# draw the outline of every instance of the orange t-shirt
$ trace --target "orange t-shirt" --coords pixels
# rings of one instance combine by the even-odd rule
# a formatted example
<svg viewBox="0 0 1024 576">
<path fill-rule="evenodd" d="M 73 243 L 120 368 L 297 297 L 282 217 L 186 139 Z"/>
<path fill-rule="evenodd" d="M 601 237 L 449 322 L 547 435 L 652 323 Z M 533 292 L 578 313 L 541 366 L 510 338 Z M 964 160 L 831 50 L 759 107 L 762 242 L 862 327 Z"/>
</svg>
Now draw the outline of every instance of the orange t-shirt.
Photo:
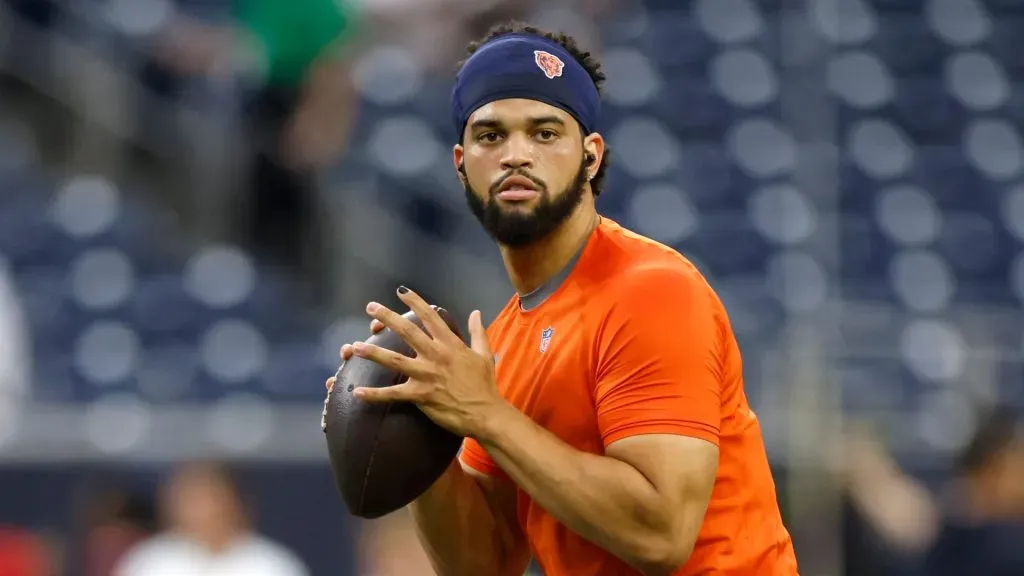
<svg viewBox="0 0 1024 576">
<path fill-rule="evenodd" d="M 791 539 L 781 519 L 773 480 L 757 419 L 750 408 L 744 393 L 740 353 L 722 303 L 694 266 L 674 250 L 629 231 L 604 218 L 574 263 L 542 302 L 526 309 L 516 295 L 488 328 L 488 338 L 497 357 L 497 380 L 502 395 L 522 412 L 578 450 L 600 455 L 614 441 L 640 434 L 677 434 L 704 439 L 720 447 L 719 467 L 710 503 L 690 560 L 676 575 L 757 576 L 795 576 L 798 572 Z M 547 576 L 610 576 L 636 574 L 627 564 L 569 530 L 519 489 L 517 511 L 533 555 Z M 462 462 L 483 474 L 508 478 L 478 443 L 467 438 L 461 456 Z"/>
</svg>

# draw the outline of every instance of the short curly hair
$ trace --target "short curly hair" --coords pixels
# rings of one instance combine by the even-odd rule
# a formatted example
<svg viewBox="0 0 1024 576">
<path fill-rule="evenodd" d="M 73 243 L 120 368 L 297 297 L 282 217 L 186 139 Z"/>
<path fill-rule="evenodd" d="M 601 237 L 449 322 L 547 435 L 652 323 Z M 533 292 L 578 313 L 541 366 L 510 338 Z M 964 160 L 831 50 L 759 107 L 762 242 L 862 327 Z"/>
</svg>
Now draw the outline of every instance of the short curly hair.
<svg viewBox="0 0 1024 576">
<path fill-rule="evenodd" d="M 492 27 L 481 39 L 470 42 L 467 47 L 467 58 L 460 61 L 456 67 L 460 70 L 468 58 L 477 52 L 485 44 L 498 38 L 511 34 L 531 34 L 551 40 L 557 43 L 573 56 L 578 63 L 584 68 L 594 83 L 600 95 L 606 78 L 599 60 L 589 52 L 581 49 L 574 38 L 563 33 L 556 33 L 545 31 L 520 21 L 510 21 Z M 610 160 L 610 151 L 606 145 L 601 164 L 590 182 L 595 197 L 603 191 L 607 175 L 607 170 Z"/>
</svg>

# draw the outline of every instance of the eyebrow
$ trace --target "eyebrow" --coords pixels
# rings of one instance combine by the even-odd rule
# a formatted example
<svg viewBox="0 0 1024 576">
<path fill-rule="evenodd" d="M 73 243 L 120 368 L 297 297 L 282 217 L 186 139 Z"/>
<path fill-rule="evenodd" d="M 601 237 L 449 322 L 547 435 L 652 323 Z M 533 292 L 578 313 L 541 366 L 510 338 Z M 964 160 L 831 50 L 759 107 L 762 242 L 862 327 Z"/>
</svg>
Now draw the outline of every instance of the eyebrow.
<svg viewBox="0 0 1024 576">
<path fill-rule="evenodd" d="M 561 126 L 565 126 L 565 122 L 557 116 L 548 116 L 534 117 L 527 120 L 528 124 L 533 127 L 548 124 L 555 124 Z M 503 127 L 504 123 L 496 119 L 485 119 L 475 120 L 471 125 L 471 129 L 475 130 L 482 129 L 495 129 Z"/>
</svg>

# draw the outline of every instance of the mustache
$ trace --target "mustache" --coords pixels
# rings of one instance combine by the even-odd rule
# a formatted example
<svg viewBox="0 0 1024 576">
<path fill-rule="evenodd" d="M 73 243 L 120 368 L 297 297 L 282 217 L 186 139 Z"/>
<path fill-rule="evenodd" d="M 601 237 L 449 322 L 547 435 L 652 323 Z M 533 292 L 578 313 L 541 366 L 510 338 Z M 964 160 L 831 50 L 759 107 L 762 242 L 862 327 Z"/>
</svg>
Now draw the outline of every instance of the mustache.
<svg viewBox="0 0 1024 576">
<path fill-rule="evenodd" d="M 519 176 L 530 180 L 539 192 L 545 192 L 547 188 L 544 182 L 525 171 L 520 169 L 513 169 L 505 173 L 492 184 L 489 189 L 489 195 L 494 196 L 498 194 L 501 187 L 506 180 L 513 176 Z"/>
</svg>

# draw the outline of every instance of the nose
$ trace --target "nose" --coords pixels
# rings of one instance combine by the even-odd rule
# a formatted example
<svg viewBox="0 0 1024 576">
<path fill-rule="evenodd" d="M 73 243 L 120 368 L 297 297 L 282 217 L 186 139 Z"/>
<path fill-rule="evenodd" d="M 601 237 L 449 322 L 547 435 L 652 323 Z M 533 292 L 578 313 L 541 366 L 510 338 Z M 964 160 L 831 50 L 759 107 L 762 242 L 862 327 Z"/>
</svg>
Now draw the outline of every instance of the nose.
<svg viewBox="0 0 1024 576">
<path fill-rule="evenodd" d="M 531 147 L 528 138 L 519 135 L 515 135 L 508 138 L 505 143 L 500 167 L 504 170 L 514 170 L 527 169 L 532 167 L 532 162 Z"/>
</svg>

